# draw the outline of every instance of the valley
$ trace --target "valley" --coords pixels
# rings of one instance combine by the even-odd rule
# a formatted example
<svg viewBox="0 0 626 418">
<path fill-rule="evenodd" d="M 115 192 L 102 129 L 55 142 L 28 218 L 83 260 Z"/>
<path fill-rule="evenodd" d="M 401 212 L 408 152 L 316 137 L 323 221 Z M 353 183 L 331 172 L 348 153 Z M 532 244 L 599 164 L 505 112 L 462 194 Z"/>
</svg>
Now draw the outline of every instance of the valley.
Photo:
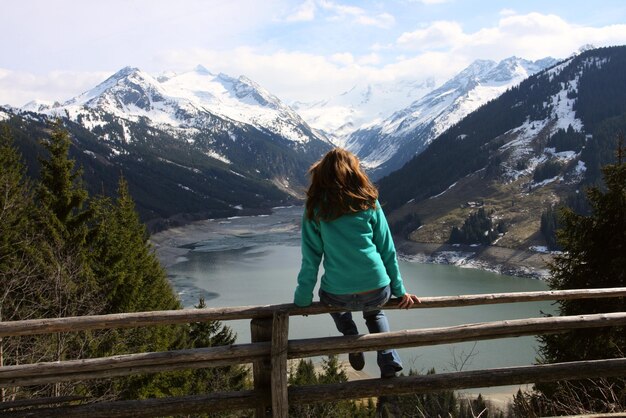
<svg viewBox="0 0 626 418">
<path fill-rule="evenodd" d="M 507 231 L 491 244 L 518 251 L 545 246 L 546 238 L 540 231 L 540 216 L 547 210 L 584 195 L 584 188 L 599 181 L 601 166 L 611 161 L 615 133 L 624 126 L 624 89 L 618 88 L 626 61 L 625 47 L 584 50 L 554 66 L 555 58 L 529 61 L 514 57 L 499 62 L 478 60 L 440 87 L 418 81 L 404 85 L 409 95 L 397 103 L 406 106 L 386 117 L 371 113 L 378 101 L 387 103 L 381 110 L 390 113 L 390 99 L 403 89 L 386 86 L 356 87 L 340 99 L 314 104 L 295 104 L 310 121 L 246 76 L 215 75 L 201 65 L 191 71 L 152 76 L 136 68 L 125 67 L 96 87 L 63 103 L 32 102 L 21 108 L 0 107 L 2 118 L 14 130 L 31 175 L 36 177 L 37 140 L 45 137 L 50 121 L 60 117 L 72 138 L 71 156 L 83 167 L 88 189 L 94 193 L 112 194 L 120 174 L 126 178 L 140 214 L 153 232 L 201 219 L 269 213 L 271 207 L 301 204 L 308 183 L 307 168 L 329 149 L 339 144 L 356 153 L 377 183 L 391 224 L 409 216 L 420 219 L 420 226 L 398 236 L 416 243 L 447 245 L 453 228 L 460 228 L 471 215 L 480 209 Z M 327 133 L 332 113 L 343 128 Z M 366 124 L 356 116 L 375 118 Z"/>
</svg>

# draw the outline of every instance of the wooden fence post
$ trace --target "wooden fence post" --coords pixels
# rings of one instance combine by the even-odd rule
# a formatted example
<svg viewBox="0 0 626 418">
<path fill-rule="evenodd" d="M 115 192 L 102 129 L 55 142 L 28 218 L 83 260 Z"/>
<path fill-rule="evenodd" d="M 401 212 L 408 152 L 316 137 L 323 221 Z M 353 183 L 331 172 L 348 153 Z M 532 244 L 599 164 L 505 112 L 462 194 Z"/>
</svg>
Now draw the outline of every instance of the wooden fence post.
<svg viewBox="0 0 626 418">
<path fill-rule="evenodd" d="M 273 418 L 288 418 L 288 413 L 289 407 L 288 403 L 287 372 L 288 339 L 289 323 L 289 312 L 281 310 L 274 313 L 271 348 L 271 380 L 272 406 Z"/>
<path fill-rule="evenodd" d="M 271 407 L 272 403 L 271 394 L 271 357 L 267 357 L 253 362 L 253 368 L 254 390 L 263 393 L 262 400 L 256 407 L 255 418 L 266 418 L 271 416 Z M 253 343 L 258 342 L 264 342 L 271 341 L 272 337 L 272 330 L 273 318 L 256 318 L 251 320 L 251 340 Z"/>
</svg>

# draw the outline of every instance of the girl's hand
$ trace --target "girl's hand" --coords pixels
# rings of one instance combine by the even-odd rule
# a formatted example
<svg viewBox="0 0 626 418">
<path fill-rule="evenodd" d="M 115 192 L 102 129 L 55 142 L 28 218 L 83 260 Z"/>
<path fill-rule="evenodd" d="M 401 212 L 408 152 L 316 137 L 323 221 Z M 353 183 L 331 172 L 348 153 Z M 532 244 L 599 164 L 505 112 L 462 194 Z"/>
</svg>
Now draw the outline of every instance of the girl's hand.
<svg viewBox="0 0 626 418">
<path fill-rule="evenodd" d="M 405 293 L 402 297 L 400 302 L 398 305 L 399 308 L 408 309 L 414 305 L 416 303 L 420 303 L 420 302 L 419 298 L 415 295 L 409 293 Z"/>
</svg>

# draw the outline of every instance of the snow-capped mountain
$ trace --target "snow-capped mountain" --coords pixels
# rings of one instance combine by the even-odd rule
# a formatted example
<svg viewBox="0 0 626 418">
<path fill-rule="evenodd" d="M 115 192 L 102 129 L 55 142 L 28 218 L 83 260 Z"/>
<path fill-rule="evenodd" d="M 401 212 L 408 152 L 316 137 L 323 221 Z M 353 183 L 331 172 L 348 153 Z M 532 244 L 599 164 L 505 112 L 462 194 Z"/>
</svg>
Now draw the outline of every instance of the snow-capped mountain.
<svg viewBox="0 0 626 418">
<path fill-rule="evenodd" d="M 213 74 L 202 67 L 181 74 L 169 73 L 155 77 L 136 68 L 126 67 L 85 93 L 59 104 L 33 101 L 21 109 L 6 110 L 23 121 L 25 128 L 39 137 L 45 136 L 46 124 L 50 118 L 61 118 L 73 139 L 74 156 L 85 168 L 85 174 L 100 194 L 106 182 L 110 192 L 115 190 L 115 180 L 122 172 L 127 179 L 144 219 L 163 219 L 179 214 L 204 217 L 231 216 L 243 210 L 259 211 L 263 208 L 291 203 L 301 196 L 308 180 L 306 174 L 308 167 L 332 146 L 323 135 L 313 129 L 295 112 L 266 90 L 246 77 L 233 78 L 224 74 Z"/>
<path fill-rule="evenodd" d="M 616 163 L 615 151 L 618 146 L 618 138 L 626 127 L 626 46 L 587 50 L 533 75 L 477 109 L 441 134 L 421 153 L 410 160 L 400 169 L 380 180 L 381 201 L 387 204 L 392 225 L 396 220 L 393 210 L 402 208 L 395 213 L 409 220 L 408 215 L 421 220 L 420 230 L 411 232 L 411 240 L 445 243 L 454 227 L 461 228 L 465 219 L 483 205 L 497 221 L 504 223 L 508 231 L 496 245 L 526 249 L 535 245 L 544 245 L 539 228 L 542 211 L 563 203 L 579 211 L 585 211 L 584 188 L 602 183 L 601 166 Z"/>
<path fill-rule="evenodd" d="M 488 60 L 477 60 L 456 76 L 437 89 L 433 90 L 407 107 L 396 112 L 382 122 L 354 132 L 346 139 L 345 146 L 358 155 L 374 177 L 380 177 L 399 168 L 414 156 L 425 149 L 432 140 L 476 109 L 487 102 L 497 97 L 511 87 L 518 84 L 529 76 L 556 63 L 556 59 L 548 58 L 536 61 L 529 61 L 515 57 L 511 57 L 498 63 Z"/>
<path fill-rule="evenodd" d="M 23 111 L 28 111 L 32 112 L 41 113 L 48 111 L 54 107 L 58 107 L 61 105 L 57 102 L 54 102 L 39 100 L 36 99 L 29 102 L 25 105 L 19 109 Z"/>
<path fill-rule="evenodd" d="M 325 138 L 307 125 L 300 116 L 274 96 L 253 81 L 243 76 L 236 79 L 224 74 L 215 75 L 199 65 L 194 71 L 177 74 L 172 73 L 155 78 L 137 68 L 127 67 L 121 70 L 94 88 L 60 105 L 48 107 L 36 102 L 30 102 L 24 110 L 42 111 L 56 115 L 65 115 L 76 121 L 80 115 L 87 117 L 91 126 L 104 123 L 100 115 L 104 113 L 124 119 L 136 121 L 145 118 L 155 125 L 168 125 L 169 127 L 185 129 L 206 127 L 207 120 L 217 117 L 241 126 L 249 125 L 260 130 L 269 132 L 294 143 L 306 143 L 312 140 L 326 142 Z"/>
<path fill-rule="evenodd" d="M 404 80 L 397 82 L 361 84 L 354 85 L 348 90 L 332 98 L 311 103 L 297 102 L 290 105 L 295 110 L 312 126 L 321 131 L 337 146 L 345 146 L 344 142 L 350 133 L 367 125 L 379 123 L 391 115 L 396 111 L 407 106 L 433 89 L 435 85 L 433 78 L 422 81 L 416 81 Z"/>
<path fill-rule="evenodd" d="M 224 74 L 213 74 L 199 65 L 192 71 L 179 74 L 169 73 L 155 77 L 136 68 L 125 67 L 94 88 L 61 104 L 50 105 L 38 102 L 30 102 L 21 112 L 34 112 L 56 117 L 65 117 L 94 133 L 110 146 L 111 153 L 117 155 L 127 152 L 126 144 L 146 141 L 146 131 L 177 139 L 183 143 L 192 144 L 196 152 L 220 162 L 232 165 L 241 175 L 273 181 L 278 187 L 298 195 L 306 180 L 306 168 L 331 146 L 326 138 L 308 125 L 299 115 L 262 87 L 244 76 L 234 78 Z M 298 162 L 274 165 L 268 163 L 275 160 L 277 154 Z"/>
</svg>

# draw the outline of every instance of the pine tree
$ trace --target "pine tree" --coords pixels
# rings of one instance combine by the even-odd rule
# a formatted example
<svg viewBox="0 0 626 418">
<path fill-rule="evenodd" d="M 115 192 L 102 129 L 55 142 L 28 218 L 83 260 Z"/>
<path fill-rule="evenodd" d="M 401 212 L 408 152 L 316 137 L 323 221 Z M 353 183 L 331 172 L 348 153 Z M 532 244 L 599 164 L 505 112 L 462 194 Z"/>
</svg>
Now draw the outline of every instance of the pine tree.
<svg viewBox="0 0 626 418">
<path fill-rule="evenodd" d="M 99 197 L 90 201 L 91 221 L 90 238 L 84 242 L 89 243 L 89 265 L 94 274 L 96 285 L 103 301 L 102 313 L 116 313 L 180 309 L 180 304 L 167 279 L 166 274 L 151 248 L 145 227 L 140 221 L 124 177 L 120 178 L 116 199 Z M 94 356 L 102 356 L 133 352 L 163 351 L 183 348 L 186 340 L 186 328 L 182 326 L 156 326 L 127 329 L 111 330 L 98 335 L 97 343 L 92 346 Z M 116 380 L 112 391 L 123 399 L 182 394 L 189 374 L 180 372 L 133 376 Z"/>
<path fill-rule="evenodd" d="M 47 218 L 47 229 L 54 239 L 63 240 L 78 247 L 84 244 L 87 235 L 86 224 L 90 216 L 90 211 L 83 210 L 83 206 L 89 196 L 82 183 L 82 171 L 75 168 L 75 161 L 69 158 L 69 151 L 71 144 L 68 132 L 63 129 L 61 121 L 57 120 L 54 124 L 49 139 L 41 142 L 49 154 L 49 159 L 40 159 L 41 169 L 39 186 L 37 190 L 37 196 L 39 204 L 48 211 Z"/>
<path fill-rule="evenodd" d="M 235 391 L 243 389 L 247 378 L 247 372 L 242 366 L 226 366 L 222 367 L 195 370 L 191 372 L 190 384 L 185 392 L 188 394 L 199 394 L 216 391 Z M 187 347 L 192 348 L 200 348 L 211 347 L 234 344 L 236 340 L 236 336 L 230 328 L 217 321 L 209 321 L 190 324 L 189 329 Z M 195 306 L 198 309 L 207 308 L 204 299 L 200 299 L 199 304 Z"/>
<path fill-rule="evenodd" d="M 449 238 L 448 242 L 452 244 L 480 244 L 489 245 L 498 237 L 500 233 L 504 234 L 506 230 L 506 226 L 501 222 L 494 228 L 491 217 L 493 211 L 488 214 L 482 206 L 478 211 L 470 214 L 461 228 L 453 227 Z"/>
<path fill-rule="evenodd" d="M 605 166 L 603 170 L 606 191 L 596 186 L 588 191 L 588 199 L 592 209 L 591 216 L 579 215 L 568 209 L 563 210 L 561 218 L 562 228 L 558 233 L 559 242 L 563 248 L 563 254 L 557 257 L 551 269 L 550 288 L 555 289 L 564 289 L 618 287 L 626 287 L 626 165 L 620 158 L 617 164 Z M 626 331 L 623 326 L 569 331 L 568 333 L 541 337 L 541 353 L 545 362 L 557 362 L 622 357 L 626 351 Z M 561 301 L 558 312 L 562 315 L 572 315 L 614 312 L 623 312 L 626 308 L 625 298 L 612 298 L 603 300 L 583 300 Z M 551 397 L 553 389 L 553 385 L 539 385 L 540 390 Z M 586 387 L 587 393 L 594 394 L 594 384 L 579 383 Z M 618 389 L 624 390 L 624 380 L 616 383 Z"/>
<path fill-rule="evenodd" d="M 296 369 L 291 371 L 289 378 L 289 385 L 306 385 L 317 384 L 318 382 L 317 376 L 315 372 L 315 367 L 313 363 L 310 359 L 301 359 L 298 363 Z"/>
<path fill-rule="evenodd" d="M 149 243 L 146 228 L 141 222 L 137 213 L 125 179 L 121 176 L 115 201 L 102 197 L 92 202 L 95 229 L 91 246 L 92 264 L 100 287 L 107 301 L 106 305 L 108 313 L 177 309 L 180 305 L 167 279 L 166 273 L 160 264 Z"/>
<path fill-rule="evenodd" d="M 35 209 L 32 200 L 29 183 L 25 177 L 25 170 L 20 160 L 19 154 L 13 146 L 12 138 L 8 126 L 3 126 L 0 130 L 0 290 L 0 321 L 20 319 L 20 301 L 32 299 L 32 290 L 28 278 L 36 274 L 39 265 L 30 257 L 25 257 L 25 254 L 32 255 L 36 237 L 30 215 Z"/>
<path fill-rule="evenodd" d="M 442 391 L 435 393 L 430 393 L 403 395 L 397 397 L 397 403 L 401 412 L 400 416 L 437 417 L 457 417 L 457 399 L 454 391 Z M 409 372 L 409 376 L 415 376 L 420 374 L 412 369 Z M 431 368 L 427 373 L 427 375 L 435 374 L 435 369 Z"/>
<path fill-rule="evenodd" d="M 43 297 L 50 305 L 48 316 L 58 317 L 93 314 L 101 312 L 102 303 L 98 296 L 93 274 L 89 261 L 87 241 L 91 211 L 83 208 L 89 196 L 82 185 L 81 170 L 75 169 L 75 162 L 68 156 L 71 142 L 60 121 L 55 121 L 49 139 L 41 142 L 49 154 L 48 159 L 40 159 L 41 166 L 39 183 L 36 189 L 36 200 L 40 210 L 39 224 L 48 244 L 48 252 L 45 256 L 50 260 L 44 273 L 49 283 L 49 290 Z"/>
<path fill-rule="evenodd" d="M 476 399 L 467 399 L 463 402 L 461 408 L 460 406 L 459 418 L 473 418 L 478 416 L 487 418 L 495 416 L 491 414 L 490 415 L 490 411 L 481 394 L 479 394 Z"/>
<path fill-rule="evenodd" d="M 543 236 L 546 241 L 548 250 L 553 251 L 561 249 L 557 242 L 556 234 L 559 226 L 558 223 L 558 212 L 555 207 L 551 205 L 543 212 L 542 212 L 540 224 L 540 230 Z"/>
<path fill-rule="evenodd" d="M 7 126 L 3 125 L 0 129 L 0 321 L 20 320 L 37 316 L 40 312 L 38 303 L 44 288 L 40 272 L 45 261 L 40 252 L 44 245 L 33 220 L 33 215 L 38 210 L 33 201 L 30 183 L 25 176 L 25 170 L 18 153 L 13 144 L 12 136 Z M 0 336 L 0 366 L 18 364 L 31 361 L 34 345 L 25 343 L 26 338 L 16 338 L 4 339 Z M 14 399 L 23 392 L 21 388 L 0 388 L 0 402 Z"/>
<path fill-rule="evenodd" d="M 40 159 L 41 168 L 39 181 L 36 190 L 36 202 L 39 209 L 36 216 L 36 222 L 46 242 L 39 250 L 40 256 L 47 260 L 40 272 L 41 281 L 43 288 L 39 295 L 39 317 L 62 317 L 88 315 L 101 313 L 103 304 L 98 292 L 89 261 L 88 249 L 86 244 L 89 228 L 90 211 L 82 208 L 89 197 L 82 184 L 81 171 L 75 168 L 75 162 L 68 157 L 71 142 L 67 133 L 62 127 L 61 122 L 57 121 L 53 126 L 49 138 L 41 143 L 49 154 L 47 159 Z M 39 360 L 44 359 L 60 361 L 70 358 L 79 358 L 89 353 L 90 347 L 94 343 L 91 332 L 81 333 L 61 333 L 41 337 L 44 354 Z M 56 384 L 51 387 L 51 396 L 57 396 L 74 393 L 79 384 Z"/>
<path fill-rule="evenodd" d="M 375 408 L 371 399 L 366 403 L 358 403 L 353 400 L 345 400 L 347 401 L 328 402 L 309 404 L 290 405 L 289 410 L 289 416 L 310 418 L 325 417 L 351 417 L 358 418 L 373 417 Z M 346 382 L 348 378 L 336 355 L 332 355 L 323 360 L 321 372 L 316 373 L 314 363 L 310 360 L 301 359 L 296 366 L 296 371 L 292 370 L 289 379 L 289 385 L 304 385 L 337 383 Z"/>
</svg>

